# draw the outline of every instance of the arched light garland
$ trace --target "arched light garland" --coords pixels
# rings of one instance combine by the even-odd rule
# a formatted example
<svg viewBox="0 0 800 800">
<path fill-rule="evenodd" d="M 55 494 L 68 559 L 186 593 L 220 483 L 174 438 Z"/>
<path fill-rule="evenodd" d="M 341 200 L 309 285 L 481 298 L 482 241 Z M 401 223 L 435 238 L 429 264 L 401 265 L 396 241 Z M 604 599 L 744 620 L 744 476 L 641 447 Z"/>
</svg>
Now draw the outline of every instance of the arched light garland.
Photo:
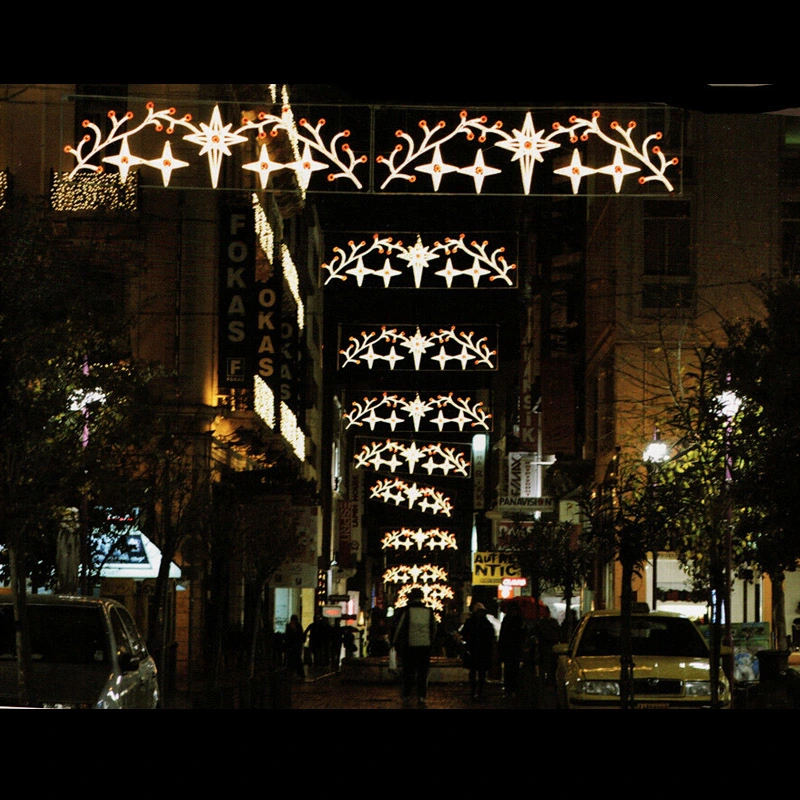
<svg viewBox="0 0 800 800">
<path fill-rule="evenodd" d="M 396 608 L 400 608 L 405 607 L 408 603 L 408 598 L 411 592 L 415 589 L 421 589 L 423 593 L 423 603 L 438 612 L 444 611 L 444 607 L 443 600 L 454 600 L 454 592 L 450 586 L 437 584 L 405 584 L 399 589 L 397 599 L 395 604 Z M 441 622 L 441 617 L 437 615 L 437 620 Z"/>
<path fill-rule="evenodd" d="M 419 234 L 413 246 L 405 246 L 402 241 L 375 233 L 371 244 L 348 242 L 349 253 L 339 247 L 333 247 L 334 258 L 320 267 L 329 274 L 324 281 L 325 286 L 335 280 L 346 281 L 349 275 L 354 277 L 359 287 L 364 284 L 365 279 L 374 277 L 383 282 L 384 288 L 389 288 L 395 278 L 411 274 L 415 288 L 422 288 L 423 282 L 453 288 L 454 281 L 465 277 L 472 288 L 494 284 L 502 288 L 516 287 L 516 264 L 508 263 L 504 257 L 505 247 L 497 247 L 490 251 L 488 241 L 467 241 L 464 233 L 455 238 L 445 237 L 442 242 L 436 241 L 430 246 L 424 245 Z M 447 259 L 435 271 L 430 270 L 431 262 L 444 257 Z M 383 257 L 381 266 L 368 267 L 364 260 L 369 259 L 377 261 Z M 456 260 L 467 262 L 463 266 L 457 265 Z"/>
<path fill-rule="evenodd" d="M 75 158 L 76 164 L 67 176 L 70 180 L 82 172 L 99 173 L 105 168 L 92 163 L 93 159 L 112 148 L 119 148 L 118 154 L 102 156 L 102 161 L 118 168 L 120 182 L 125 182 L 130 171 L 143 166 L 161 171 L 163 186 L 169 185 L 173 171 L 187 167 L 189 163 L 174 157 L 169 138 L 164 142 L 161 155 L 154 158 L 144 158 L 133 153 L 130 147 L 137 136 L 150 127 L 171 137 L 178 131 L 188 131 L 181 138 L 200 147 L 198 155 L 207 157 L 212 187 L 217 188 L 222 160 L 232 155 L 231 147 L 249 142 L 252 136 L 261 146 L 258 159 L 241 166 L 244 170 L 253 172 L 258 176 L 262 190 L 266 188 L 270 175 L 278 170 L 289 170 L 294 172 L 302 189 L 306 190 L 314 172 L 332 170 L 327 177 L 330 182 L 344 177 L 360 189 L 362 185 L 354 173 L 355 166 L 367 161 L 367 156 L 356 157 L 346 141 L 350 134 L 347 130 L 336 133 L 327 144 L 320 133 L 326 121 L 321 118 L 315 126 L 303 118 L 296 124 L 286 99 L 280 116 L 264 112 L 243 115 L 238 125 L 223 122 L 219 106 L 215 105 L 209 122 L 195 124 L 190 113 L 179 117 L 175 108 L 157 109 L 153 102 L 146 103 L 146 116 L 136 125 L 133 112 L 128 111 L 119 119 L 113 109 L 107 113 L 112 128 L 106 136 L 96 124 L 86 119 L 82 124 L 88 132 L 75 147 L 68 145 L 63 150 Z M 302 144 L 301 156 L 287 163 L 272 160 L 266 142 L 269 137 L 276 137 L 281 131 L 285 132 L 294 146 Z M 329 163 L 314 161 L 315 155 L 324 157 Z"/>
<path fill-rule="evenodd" d="M 418 391 L 412 400 L 396 394 L 383 393 L 380 397 L 364 397 L 363 402 L 353 401 L 351 412 L 346 412 L 342 415 L 347 422 L 346 428 L 367 424 L 373 431 L 378 424 L 387 424 L 393 432 L 399 427 L 404 427 L 404 420 L 398 413 L 405 415 L 411 422 L 415 431 L 419 431 L 421 422 L 425 420 L 438 428 L 439 432 L 450 423 L 463 432 L 465 426 L 486 430 L 490 430 L 491 414 L 485 410 L 483 402 L 472 402 L 470 397 L 463 398 L 457 397 L 451 392 L 447 394 L 433 394 L 423 400 Z M 387 410 L 389 415 L 381 416 L 378 412 Z M 444 411 L 457 412 L 452 416 L 447 416 Z M 437 415 L 428 420 L 428 415 L 438 411 Z"/>
<path fill-rule="evenodd" d="M 363 444 L 360 452 L 354 455 L 355 468 L 370 469 L 377 471 L 387 470 L 393 473 L 402 467 L 413 475 L 418 466 L 430 476 L 435 472 L 444 476 L 470 477 L 470 462 L 467 455 L 463 450 L 457 452 L 458 445 L 448 447 L 441 443 L 428 443 L 420 446 L 415 441 L 405 442 L 388 439 L 383 442 L 371 442 Z"/>
<path fill-rule="evenodd" d="M 483 149 L 478 149 L 472 164 L 459 166 L 444 162 L 442 148 L 460 137 L 512 152 L 512 162 L 517 162 L 525 195 L 530 194 L 535 163 L 543 161 L 544 152 L 561 149 L 560 138 L 574 144 L 594 138 L 613 149 L 613 157 L 603 166 L 593 168 L 582 164 L 579 149 L 573 149 L 571 166 L 553 170 L 571 179 L 573 193 L 578 193 L 582 179 L 589 174 L 603 174 L 612 178 L 615 192 L 620 193 L 625 176 L 636 173 L 644 173 L 637 179 L 641 185 L 656 180 L 672 193 L 674 187 L 666 175 L 667 168 L 678 164 L 678 158 L 667 159 L 657 143 L 663 137 L 660 131 L 648 136 L 638 145 L 632 137 L 637 123 L 629 121 L 626 128 L 613 120 L 605 131 L 600 124 L 600 111 L 594 110 L 589 119 L 571 115 L 567 126 L 555 121 L 549 134 L 544 128 L 537 131 L 530 110 L 526 113 L 522 127 L 506 133 L 500 120 L 490 125 L 486 116 L 471 117 L 462 109 L 459 122 L 449 130 L 446 122 L 440 121 L 431 128 L 425 120 L 418 122 L 422 138 L 418 143 L 411 134 L 399 129 L 395 135 L 405 143 L 398 144 L 390 154 L 378 156 L 377 161 L 390 171 L 381 185 L 382 190 L 398 179 L 412 183 L 418 179 L 414 172 L 430 175 L 433 191 L 438 191 L 444 176 L 450 174 L 465 175 L 473 181 L 475 192 L 481 194 L 484 180 L 502 171 L 485 164 Z M 626 157 L 636 165 L 625 162 Z"/>
<path fill-rule="evenodd" d="M 400 583 L 405 584 L 410 583 L 414 584 L 421 583 L 429 584 L 433 583 L 446 582 L 449 578 L 447 571 L 443 568 L 437 565 L 429 564 L 416 564 L 412 565 L 400 565 L 391 567 L 384 572 L 383 577 L 383 581 L 387 583 Z"/>
<path fill-rule="evenodd" d="M 393 371 L 398 364 L 400 368 L 411 369 L 406 364 L 413 360 L 413 370 L 437 368 L 443 372 L 452 361 L 464 372 L 467 368 L 497 370 L 497 349 L 489 349 L 487 336 L 477 338 L 474 330 L 458 330 L 454 324 L 449 328 L 435 328 L 423 334 L 421 327 L 417 326 L 414 334 L 407 334 L 404 330 L 382 326 L 380 331 L 361 331 L 360 337 L 350 336 L 348 340 L 351 344 L 340 350 L 340 369 L 365 363 L 371 370 L 376 363 L 384 362 Z M 405 355 L 398 353 L 396 346 L 407 351 Z M 435 355 L 426 355 L 428 350 L 436 351 Z M 435 365 L 426 366 L 428 362 L 435 362 Z"/>
<path fill-rule="evenodd" d="M 385 534 L 381 541 L 382 549 L 398 549 L 402 548 L 407 551 L 413 547 L 419 550 L 426 549 L 433 550 L 438 549 L 442 550 L 449 549 L 458 550 L 456 535 L 451 532 L 437 528 L 425 529 L 419 528 L 415 530 L 406 527 L 391 531 Z"/>
<path fill-rule="evenodd" d="M 452 500 L 434 487 L 420 486 L 416 483 L 409 484 L 399 479 L 384 479 L 370 487 L 370 499 L 375 499 L 387 504 L 392 503 L 397 506 L 405 503 L 410 510 L 417 505 L 421 511 L 450 517 L 453 509 Z"/>
</svg>

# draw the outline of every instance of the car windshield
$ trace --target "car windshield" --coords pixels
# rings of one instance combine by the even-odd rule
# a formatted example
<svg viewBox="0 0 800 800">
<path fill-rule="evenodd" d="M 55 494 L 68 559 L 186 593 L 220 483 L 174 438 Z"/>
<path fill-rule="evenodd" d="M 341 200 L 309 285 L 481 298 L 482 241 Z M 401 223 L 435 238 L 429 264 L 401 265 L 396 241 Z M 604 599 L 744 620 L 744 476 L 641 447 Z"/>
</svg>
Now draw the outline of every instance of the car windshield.
<svg viewBox="0 0 800 800">
<path fill-rule="evenodd" d="M 98 607 L 80 607 L 28 604 L 28 614 L 31 636 L 31 659 L 35 663 L 70 664 L 95 664 L 108 662 L 108 646 L 102 616 L 102 610 Z M 16 659 L 15 632 L 13 607 L 9 605 L 0 606 L 0 660 Z"/>
<path fill-rule="evenodd" d="M 635 616 L 632 620 L 632 655 L 645 656 L 674 656 L 708 658 L 708 652 L 705 642 L 699 631 L 688 618 L 643 617 Z M 619 656 L 621 651 L 621 617 L 594 617 L 589 619 L 578 643 L 576 656 Z"/>
</svg>

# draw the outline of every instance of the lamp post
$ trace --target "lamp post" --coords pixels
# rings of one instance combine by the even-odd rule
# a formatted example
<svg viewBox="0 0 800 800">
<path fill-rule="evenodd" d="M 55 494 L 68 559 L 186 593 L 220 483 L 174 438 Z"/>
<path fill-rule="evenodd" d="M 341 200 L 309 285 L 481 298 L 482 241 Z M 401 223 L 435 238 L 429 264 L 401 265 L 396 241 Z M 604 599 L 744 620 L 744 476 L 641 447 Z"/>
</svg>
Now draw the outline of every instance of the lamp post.
<svg viewBox="0 0 800 800">
<path fill-rule="evenodd" d="M 725 420 L 724 445 L 724 477 L 725 507 L 723 603 L 724 613 L 723 644 L 725 648 L 724 655 L 725 671 L 732 686 L 733 685 L 734 669 L 731 604 L 732 586 L 732 529 L 730 487 L 732 480 L 732 467 L 731 440 L 733 421 L 741 406 L 741 400 L 732 390 L 725 390 L 717 398 L 720 408 L 719 413 Z"/>
<path fill-rule="evenodd" d="M 655 488 L 657 484 L 657 476 L 660 465 L 666 462 L 669 458 L 669 446 L 661 440 L 659 428 L 655 425 L 652 439 L 645 448 L 643 452 L 643 457 L 648 469 L 648 481 L 651 492 L 655 497 Z M 657 609 L 657 567 L 659 542 L 654 540 L 652 554 L 652 610 Z"/>
</svg>

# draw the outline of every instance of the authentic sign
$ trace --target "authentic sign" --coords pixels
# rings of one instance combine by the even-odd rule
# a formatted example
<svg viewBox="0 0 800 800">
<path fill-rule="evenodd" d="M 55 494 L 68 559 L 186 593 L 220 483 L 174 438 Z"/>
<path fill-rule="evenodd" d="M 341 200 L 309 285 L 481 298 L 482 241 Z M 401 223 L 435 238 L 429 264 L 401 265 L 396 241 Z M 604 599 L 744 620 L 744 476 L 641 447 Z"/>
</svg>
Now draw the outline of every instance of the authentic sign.
<svg viewBox="0 0 800 800">
<path fill-rule="evenodd" d="M 555 508 L 554 499 L 548 496 L 542 497 L 522 497 L 502 496 L 498 499 L 497 508 L 504 513 L 529 513 L 538 511 L 545 512 L 552 512 Z"/>
<path fill-rule="evenodd" d="M 503 584 L 507 579 L 516 579 L 522 577 L 520 568 L 513 554 L 506 552 L 496 551 L 492 552 L 476 552 L 473 565 L 472 584 L 487 586 Z"/>
</svg>

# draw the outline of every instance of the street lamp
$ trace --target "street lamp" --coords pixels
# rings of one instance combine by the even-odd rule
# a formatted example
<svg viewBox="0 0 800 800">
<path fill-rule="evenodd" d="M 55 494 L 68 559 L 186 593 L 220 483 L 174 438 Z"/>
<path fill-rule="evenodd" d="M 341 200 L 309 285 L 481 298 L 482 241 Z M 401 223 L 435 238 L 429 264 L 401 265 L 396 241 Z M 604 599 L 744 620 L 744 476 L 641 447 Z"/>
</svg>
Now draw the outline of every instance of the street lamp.
<svg viewBox="0 0 800 800">
<path fill-rule="evenodd" d="M 731 605 L 732 595 L 732 531 L 730 487 L 732 480 L 732 467 L 731 440 L 733 421 L 739 411 L 742 401 L 732 390 L 725 390 L 717 398 L 719 409 L 718 413 L 725 419 L 724 448 L 724 485 L 726 514 L 724 540 L 724 584 L 723 588 L 724 628 L 723 644 L 725 648 L 725 669 L 732 686 L 734 677 L 734 666 Z"/>
<path fill-rule="evenodd" d="M 655 425 L 652 439 L 645 448 L 643 452 L 643 459 L 647 465 L 649 483 L 653 494 L 657 483 L 657 475 L 659 467 L 669 459 L 669 447 L 667 443 L 661 440 L 659 428 Z M 652 553 L 652 611 L 657 608 L 657 579 L 658 541 L 654 541 Z"/>
</svg>

